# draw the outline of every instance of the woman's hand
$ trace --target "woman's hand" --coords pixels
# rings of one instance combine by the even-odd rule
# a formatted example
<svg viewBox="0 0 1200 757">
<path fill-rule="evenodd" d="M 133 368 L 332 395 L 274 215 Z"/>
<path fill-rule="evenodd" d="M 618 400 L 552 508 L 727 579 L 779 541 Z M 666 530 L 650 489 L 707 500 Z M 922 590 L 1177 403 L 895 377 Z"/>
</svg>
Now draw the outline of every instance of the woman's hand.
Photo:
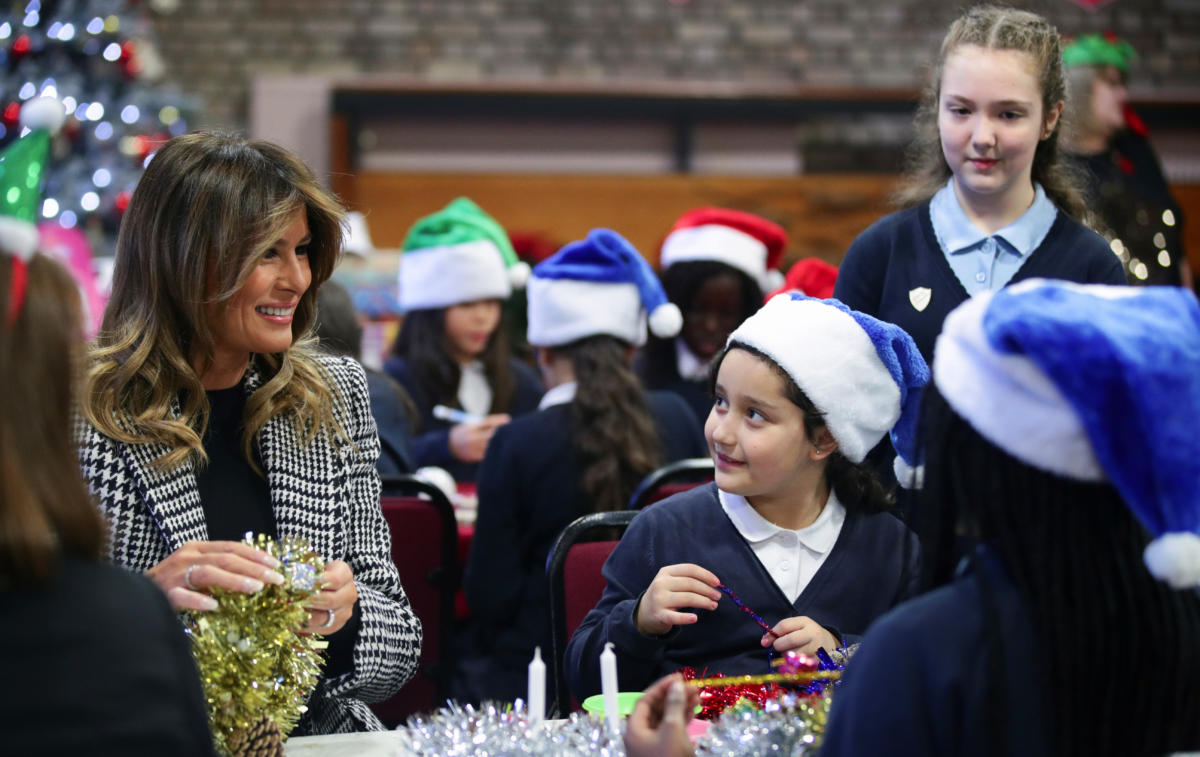
<svg viewBox="0 0 1200 757">
<path fill-rule="evenodd" d="M 677 625 L 694 624 L 699 620 L 695 613 L 680 612 L 681 608 L 716 609 L 721 593 L 715 588 L 720 582 L 716 576 L 705 568 L 694 564 L 685 563 L 666 566 L 660 570 L 642 596 L 635 611 L 635 619 L 638 631 L 647 636 L 661 636 Z"/>
<path fill-rule="evenodd" d="M 341 629 L 351 617 L 358 594 L 352 571 L 344 561 L 333 561 L 326 564 L 325 571 L 319 580 L 322 588 L 305 606 L 310 612 L 310 617 L 307 623 L 300 629 L 300 633 L 311 634 L 330 635 Z"/>
<path fill-rule="evenodd" d="M 450 450 L 454 457 L 463 462 L 474 463 L 482 460 L 489 441 L 497 428 L 511 421 L 510 415 L 501 413 L 487 416 L 481 421 L 477 423 L 463 423 L 451 427 L 449 435 L 449 444 Z"/>
<path fill-rule="evenodd" d="M 624 738 L 626 752 L 629 757 L 685 757 L 694 754 L 686 730 L 686 725 L 699 701 L 699 692 L 694 688 L 685 684 L 681 675 L 674 674 L 658 680 L 639 698 L 628 720 Z"/>
<path fill-rule="evenodd" d="M 188 542 L 147 571 L 146 575 L 165 592 L 174 611 L 209 611 L 217 608 L 217 602 L 206 592 L 215 587 L 250 594 L 263 588 L 265 582 L 282 585 L 285 577 L 275 570 L 280 565 L 279 561 L 262 551 L 243 543 L 228 541 Z"/>
<path fill-rule="evenodd" d="M 839 642 L 828 630 L 812 619 L 806 616 L 797 616 L 783 619 L 773 627 L 771 633 L 764 635 L 761 640 L 762 647 L 772 646 L 779 652 L 795 651 L 799 653 L 815 656 L 817 649 L 823 647 L 828 651 L 832 651 L 840 646 Z"/>
</svg>

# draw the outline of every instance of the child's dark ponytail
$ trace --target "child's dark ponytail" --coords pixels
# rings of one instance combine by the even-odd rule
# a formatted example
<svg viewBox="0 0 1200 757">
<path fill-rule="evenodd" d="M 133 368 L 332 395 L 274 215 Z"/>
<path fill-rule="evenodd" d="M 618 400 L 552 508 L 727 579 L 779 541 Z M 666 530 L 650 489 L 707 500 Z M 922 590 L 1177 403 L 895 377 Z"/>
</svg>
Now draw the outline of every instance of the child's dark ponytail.
<svg viewBox="0 0 1200 757">
<path fill-rule="evenodd" d="M 662 464 L 661 444 L 637 378 L 627 364 L 628 345 L 610 336 L 593 336 L 553 349 L 572 363 L 577 386 L 572 406 L 573 435 L 580 472 L 581 491 L 592 512 L 622 509 L 642 478 Z"/>
</svg>

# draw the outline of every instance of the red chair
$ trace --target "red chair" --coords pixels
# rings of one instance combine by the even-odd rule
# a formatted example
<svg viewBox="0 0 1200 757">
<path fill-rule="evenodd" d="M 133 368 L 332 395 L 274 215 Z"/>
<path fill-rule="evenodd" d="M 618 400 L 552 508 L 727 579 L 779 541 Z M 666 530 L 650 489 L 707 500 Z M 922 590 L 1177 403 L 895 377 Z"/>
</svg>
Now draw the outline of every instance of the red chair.
<svg viewBox="0 0 1200 757">
<path fill-rule="evenodd" d="M 549 555 L 546 568 L 549 590 L 549 606 L 552 646 L 550 661 L 553 700 L 549 710 L 552 717 L 562 717 L 579 708 L 568 690 L 563 663 L 567 643 L 585 616 L 599 601 L 606 585 L 600 569 L 618 542 L 608 537 L 622 533 L 636 515 L 635 511 L 624 510 L 589 514 L 575 520 L 561 532 Z M 600 541 L 587 541 L 598 536 Z"/>
<path fill-rule="evenodd" d="M 663 466 L 648 474 L 640 483 L 628 502 L 627 509 L 638 510 L 675 494 L 712 481 L 714 477 L 714 463 L 710 457 L 679 460 Z"/>
<path fill-rule="evenodd" d="M 443 492 L 434 486 L 407 475 L 382 477 L 381 507 L 392 535 L 392 557 L 414 612 L 423 624 L 423 640 L 418 672 L 397 694 L 385 701 L 371 706 L 387 727 L 393 727 L 414 714 L 437 710 L 449 696 L 455 596 L 460 580 L 457 556 L 457 530 L 453 507 Z"/>
</svg>

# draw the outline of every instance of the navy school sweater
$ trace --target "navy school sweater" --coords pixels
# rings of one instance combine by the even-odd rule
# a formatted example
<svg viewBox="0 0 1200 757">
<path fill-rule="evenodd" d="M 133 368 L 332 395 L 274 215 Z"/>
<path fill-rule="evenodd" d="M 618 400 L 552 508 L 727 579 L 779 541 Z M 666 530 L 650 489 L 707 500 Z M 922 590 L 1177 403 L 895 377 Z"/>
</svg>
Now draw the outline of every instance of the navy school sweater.
<svg viewBox="0 0 1200 757">
<path fill-rule="evenodd" d="M 647 508 L 637 516 L 602 569 L 608 584 L 598 605 L 587 615 L 568 644 L 565 663 L 569 686 L 579 701 L 600 691 L 599 656 L 608 640 L 615 644 L 620 691 L 639 691 L 658 678 L 689 665 L 701 673 L 756 674 L 769 672 L 767 651 L 760 645 L 763 629 L 726 597 L 714 611 L 696 610 L 700 620 L 694 625 L 678 626 L 662 637 L 646 637 L 638 631 L 633 614 L 639 599 L 662 566 L 693 562 L 711 571 L 770 626 L 792 616 L 808 616 L 842 636 L 848 644 L 856 640 L 876 618 L 917 591 L 919 552 L 916 537 L 893 514 L 848 514 L 830 554 L 794 603 L 788 600 L 721 508 L 715 483 L 685 491 Z"/>
<path fill-rule="evenodd" d="M 927 362 L 932 363 L 934 343 L 949 312 L 970 297 L 947 261 L 939 245 L 930 220 L 929 201 L 882 218 L 855 239 L 840 266 L 833 296 L 851 308 L 898 325 L 911 335 Z M 1102 237 L 1060 211 L 1042 243 L 1027 258 L 1008 284 L 1032 278 L 1053 278 L 1083 283 L 1126 284 L 1122 264 Z"/>
<path fill-rule="evenodd" d="M 464 579 L 464 589 L 472 615 L 473 631 L 464 642 L 470 648 L 463 653 L 460 695 L 467 700 L 497 699 L 505 702 L 526 695 L 527 667 L 535 646 L 541 645 L 544 656 L 551 650 L 546 567 L 548 553 L 561 530 L 575 519 L 589 512 L 580 493 L 580 474 L 573 443 L 570 403 L 552 406 L 524 416 L 496 430 L 478 475 L 479 512 Z M 699 428 L 686 403 L 671 393 L 647 391 L 644 396 L 662 445 L 664 463 L 708 454 Z"/>
</svg>

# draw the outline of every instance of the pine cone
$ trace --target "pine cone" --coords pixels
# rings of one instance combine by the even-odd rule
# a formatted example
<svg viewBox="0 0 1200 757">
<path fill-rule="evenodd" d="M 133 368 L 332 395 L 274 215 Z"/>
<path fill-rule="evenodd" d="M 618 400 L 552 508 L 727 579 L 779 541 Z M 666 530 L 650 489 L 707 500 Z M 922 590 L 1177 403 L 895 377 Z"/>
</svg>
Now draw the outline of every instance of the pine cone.
<svg viewBox="0 0 1200 757">
<path fill-rule="evenodd" d="M 284 751 L 282 741 L 282 735 L 277 724 L 265 716 L 250 726 L 232 735 L 227 743 L 232 757 L 284 757 Z"/>
</svg>

